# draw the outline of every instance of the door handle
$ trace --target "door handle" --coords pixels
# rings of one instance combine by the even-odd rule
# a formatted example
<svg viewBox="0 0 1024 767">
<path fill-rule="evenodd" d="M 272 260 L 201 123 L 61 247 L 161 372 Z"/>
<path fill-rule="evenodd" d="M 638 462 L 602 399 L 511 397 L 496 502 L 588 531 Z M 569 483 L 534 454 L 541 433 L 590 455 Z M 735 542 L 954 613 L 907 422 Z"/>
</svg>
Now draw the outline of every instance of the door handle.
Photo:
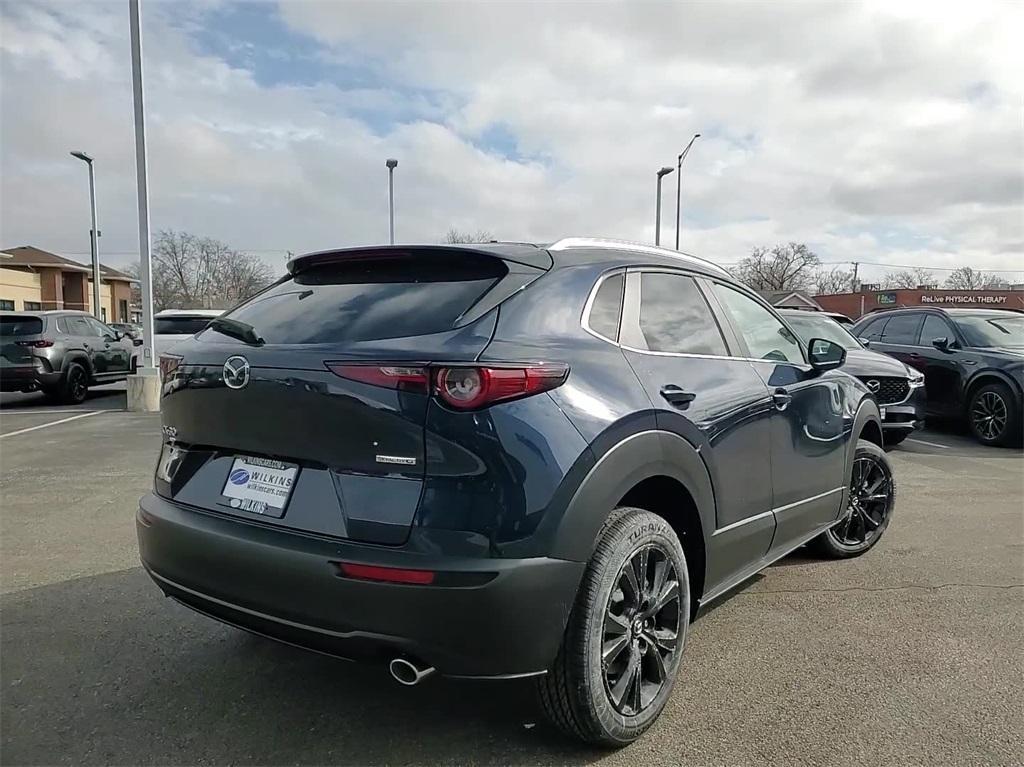
<svg viewBox="0 0 1024 767">
<path fill-rule="evenodd" d="M 789 405 L 792 400 L 792 395 L 784 389 L 779 388 L 774 391 L 771 396 L 774 407 L 779 411 L 784 411 Z"/>
<path fill-rule="evenodd" d="M 672 405 L 681 409 L 685 409 L 697 396 L 693 393 L 684 391 L 681 387 L 673 384 L 669 384 L 664 386 L 660 389 L 660 393 L 663 398 Z"/>
<path fill-rule="evenodd" d="M 909 356 L 913 359 L 918 359 L 922 356 L 919 353 L 915 352 L 911 352 Z"/>
</svg>

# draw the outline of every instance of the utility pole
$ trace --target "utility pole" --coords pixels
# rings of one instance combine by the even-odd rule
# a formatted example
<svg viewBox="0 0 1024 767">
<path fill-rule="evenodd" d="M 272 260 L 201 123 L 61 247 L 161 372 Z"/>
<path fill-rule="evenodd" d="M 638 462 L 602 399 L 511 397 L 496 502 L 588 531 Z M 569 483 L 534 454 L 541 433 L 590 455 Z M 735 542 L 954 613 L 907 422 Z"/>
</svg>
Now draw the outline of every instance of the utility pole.
<svg viewBox="0 0 1024 767">
<path fill-rule="evenodd" d="M 853 262 L 853 269 L 851 281 L 851 292 L 858 292 L 858 278 L 859 262 Z"/>
</svg>

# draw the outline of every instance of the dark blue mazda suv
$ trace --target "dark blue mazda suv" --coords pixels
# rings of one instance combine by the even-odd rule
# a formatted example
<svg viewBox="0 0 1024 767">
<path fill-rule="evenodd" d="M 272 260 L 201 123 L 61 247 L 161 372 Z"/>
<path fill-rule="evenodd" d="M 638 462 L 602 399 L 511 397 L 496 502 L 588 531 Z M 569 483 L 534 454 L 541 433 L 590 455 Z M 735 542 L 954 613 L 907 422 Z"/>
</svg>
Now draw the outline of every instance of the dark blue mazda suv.
<svg viewBox="0 0 1024 767">
<path fill-rule="evenodd" d="M 554 724 L 585 741 L 617 747 L 633 741 L 656 720 L 673 688 L 690 622 L 703 607 L 787 553 L 808 542 L 827 557 L 856 557 L 876 544 L 889 523 L 896 493 L 875 399 L 861 382 L 839 370 L 846 352 L 825 338 L 803 344 L 773 309 L 715 264 L 683 253 L 620 242 L 568 238 L 550 245 L 393 246 L 328 251 L 295 258 L 287 276 L 161 357 L 163 444 L 152 493 L 141 499 L 137 525 L 142 562 L 163 593 L 212 618 L 281 641 L 345 658 L 382 662 L 405 685 L 432 675 L 494 679 L 535 677 L 541 703 Z"/>
</svg>

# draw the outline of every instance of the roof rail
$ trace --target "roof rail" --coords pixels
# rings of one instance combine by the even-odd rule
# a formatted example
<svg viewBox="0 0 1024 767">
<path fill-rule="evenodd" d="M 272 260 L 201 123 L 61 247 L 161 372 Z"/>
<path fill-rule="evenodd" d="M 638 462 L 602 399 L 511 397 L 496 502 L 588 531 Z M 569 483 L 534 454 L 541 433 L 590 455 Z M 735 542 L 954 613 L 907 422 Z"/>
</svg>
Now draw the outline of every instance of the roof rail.
<svg viewBox="0 0 1024 767">
<path fill-rule="evenodd" d="M 611 249 L 655 255 L 671 258 L 698 264 L 714 271 L 724 276 L 730 276 L 728 271 L 719 265 L 709 260 L 684 252 L 622 240 L 599 238 L 591 238 L 571 237 L 562 239 L 547 247 L 548 251 L 559 251 L 577 248 Z"/>
</svg>

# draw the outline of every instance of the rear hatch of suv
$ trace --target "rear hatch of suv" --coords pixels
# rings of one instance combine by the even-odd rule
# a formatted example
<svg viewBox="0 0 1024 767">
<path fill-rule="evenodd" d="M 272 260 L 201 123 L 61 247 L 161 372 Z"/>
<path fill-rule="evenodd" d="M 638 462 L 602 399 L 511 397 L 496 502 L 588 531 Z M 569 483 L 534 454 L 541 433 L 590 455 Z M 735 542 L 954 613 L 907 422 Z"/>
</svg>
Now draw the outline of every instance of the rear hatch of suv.
<svg viewBox="0 0 1024 767">
<path fill-rule="evenodd" d="M 543 274 L 551 259 L 545 251 L 524 248 L 505 254 L 455 248 L 426 247 L 333 252 L 293 261 L 289 276 L 231 312 L 162 358 L 164 432 L 168 438 L 157 471 L 157 491 L 175 501 L 213 512 L 324 535 L 392 545 L 405 542 L 423 491 L 427 440 L 425 431 L 431 392 L 424 376 L 430 364 L 474 361 L 490 342 L 500 301 Z"/>
<path fill-rule="evenodd" d="M 28 314 L 0 314 L 0 366 L 9 373 L 13 373 L 15 369 L 31 369 L 33 365 L 32 347 L 36 344 L 43 343 L 44 321 L 42 317 Z"/>
</svg>

